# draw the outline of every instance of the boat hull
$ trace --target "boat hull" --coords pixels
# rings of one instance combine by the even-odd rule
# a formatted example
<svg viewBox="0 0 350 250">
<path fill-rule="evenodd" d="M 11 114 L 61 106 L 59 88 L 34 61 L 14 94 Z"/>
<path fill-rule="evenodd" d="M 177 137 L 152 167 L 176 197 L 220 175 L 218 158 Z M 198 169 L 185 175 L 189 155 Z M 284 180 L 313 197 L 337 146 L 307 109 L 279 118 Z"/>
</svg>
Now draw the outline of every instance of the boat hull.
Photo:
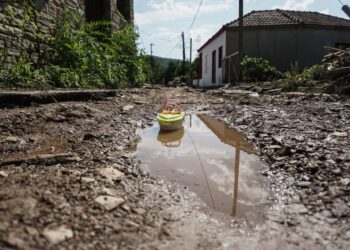
<svg viewBox="0 0 350 250">
<path fill-rule="evenodd" d="M 166 115 L 158 115 L 157 120 L 162 131 L 173 131 L 182 128 L 184 120 L 184 113 L 179 114 L 181 115 L 173 115 L 175 116 L 170 115 L 164 116 Z"/>
</svg>

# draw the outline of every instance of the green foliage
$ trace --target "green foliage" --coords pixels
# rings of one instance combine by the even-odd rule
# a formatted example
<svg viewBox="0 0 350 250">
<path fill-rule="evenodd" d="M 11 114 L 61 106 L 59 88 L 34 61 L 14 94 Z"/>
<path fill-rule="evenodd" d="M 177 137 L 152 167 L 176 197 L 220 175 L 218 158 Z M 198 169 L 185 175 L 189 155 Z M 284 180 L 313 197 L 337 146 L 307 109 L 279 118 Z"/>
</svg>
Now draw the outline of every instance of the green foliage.
<svg viewBox="0 0 350 250">
<path fill-rule="evenodd" d="M 265 81 L 270 80 L 277 79 L 281 77 L 282 73 L 272 66 L 270 64 L 266 59 L 260 58 L 245 56 L 242 62 L 241 63 L 243 80 L 248 82 L 255 81 Z"/>
<path fill-rule="evenodd" d="M 44 39 L 49 45 L 44 55 L 39 48 L 36 53 L 40 59 L 34 60 L 31 54 L 27 52 L 33 49 L 28 45 L 23 50 L 20 57 L 5 67 L 0 67 L 0 84 L 15 87 L 29 87 L 48 86 L 70 88 L 119 88 L 129 86 L 138 86 L 146 80 L 146 64 L 144 58 L 139 52 L 136 44 L 137 36 L 132 27 L 124 24 L 122 29 L 116 30 L 112 29 L 112 23 L 107 21 L 91 22 L 87 23 L 82 16 L 71 12 L 64 12 L 58 21 L 55 34 L 51 37 L 47 37 L 40 33 L 35 24 L 30 21 L 30 15 L 23 16 L 21 20 L 25 23 L 31 23 L 32 26 L 26 26 L 33 28 L 36 39 Z M 28 12 L 36 15 L 39 13 L 33 12 L 32 7 L 28 7 Z M 5 57 L 4 53 L 1 58 Z"/>
<path fill-rule="evenodd" d="M 324 67 L 321 65 L 314 65 L 314 66 L 304 69 L 304 71 L 300 73 L 299 74 L 298 68 L 297 66 L 293 66 L 290 71 L 284 73 L 284 78 L 281 82 L 281 86 L 283 90 L 288 91 L 295 91 L 299 89 L 297 88 L 304 87 L 313 87 L 317 86 L 318 82 L 323 78 L 324 74 Z"/>
</svg>

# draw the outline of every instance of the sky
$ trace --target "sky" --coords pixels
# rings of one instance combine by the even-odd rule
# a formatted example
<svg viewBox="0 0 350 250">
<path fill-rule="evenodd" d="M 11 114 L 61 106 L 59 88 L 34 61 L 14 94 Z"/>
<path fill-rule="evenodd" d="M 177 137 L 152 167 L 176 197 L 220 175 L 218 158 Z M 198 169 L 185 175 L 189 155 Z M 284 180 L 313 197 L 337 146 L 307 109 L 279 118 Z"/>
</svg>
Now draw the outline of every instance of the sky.
<svg viewBox="0 0 350 250">
<path fill-rule="evenodd" d="M 201 0 L 134 0 L 135 8 L 135 25 L 140 35 L 139 42 L 139 48 L 150 54 L 150 43 L 154 44 L 153 49 L 153 54 L 157 56 L 179 59 L 182 59 L 182 51 L 181 32 L 185 32 L 186 58 L 189 58 L 189 39 L 193 38 L 193 58 L 197 53 L 197 49 L 203 44 L 225 24 L 238 18 L 238 0 L 203 0 L 201 7 L 199 8 Z M 252 10 L 283 9 L 321 12 L 327 14 L 347 18 L 341 9 L 341 5 L 339 1 L 350 5 L 350 0 L 244 0 L 244 15 L 252 11 Z M 197 17 L 195 18 L 198 8 L 199 10 Z"/>
</svg>

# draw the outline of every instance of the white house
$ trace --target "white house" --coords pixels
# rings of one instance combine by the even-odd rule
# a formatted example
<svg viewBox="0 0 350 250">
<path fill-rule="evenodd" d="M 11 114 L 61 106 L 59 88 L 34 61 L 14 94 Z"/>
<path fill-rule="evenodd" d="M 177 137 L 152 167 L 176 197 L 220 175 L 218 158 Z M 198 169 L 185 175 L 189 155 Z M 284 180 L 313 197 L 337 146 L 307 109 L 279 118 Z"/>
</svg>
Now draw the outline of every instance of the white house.
<svg viewBox="0 0 350 250">
<path fill-rule="evenodd" d="M 209 87 L 218 86 L 223 84 L 223 57 L 225 56 L 226 46 L 226 29 L 222 28 L 198 50 L 200 63 L 199 74 L 198 79 L 199 77 L 199 87 Z"/>
<path fill-rule="evenodd" d="M 244 23 L 243 54 L 254 57 L 261 57 L 268 60 L 271 64 L 282 71 L 286 71 L 290 69 L 290 65 L 297 62 L 301 69 L 320 63 L 326 52 L 325 46 L 338 47 L 350 47 L 350 20 L 314 12 L 296 11 L 280 10 L 274 10 L 254 11 L 244 16 Z M 239 65 L 238 52 L 238 19 L 225 25 L 198 49 L 199 58 L 198 81 L 199 87 L 213 87 L 238 81 L 237 69 Z"/>
</svg>

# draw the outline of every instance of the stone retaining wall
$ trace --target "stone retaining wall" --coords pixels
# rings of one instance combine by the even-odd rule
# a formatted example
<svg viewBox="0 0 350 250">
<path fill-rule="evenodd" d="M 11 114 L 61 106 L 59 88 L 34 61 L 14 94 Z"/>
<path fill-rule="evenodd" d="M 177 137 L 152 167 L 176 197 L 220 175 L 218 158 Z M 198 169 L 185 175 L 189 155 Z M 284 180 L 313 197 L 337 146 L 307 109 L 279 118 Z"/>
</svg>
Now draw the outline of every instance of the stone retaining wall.
<svg viewBox="0 0 350 250">
<path fill-rule="evenodd" d="M 117 27 L 120 22 L 120 18 L 117 13 L 117 10 L 121 12 L 132 25 L 133 23 L 133 0 L 33 0 L 38 15 L 31 11 L 31 22 L 27 22 L 26 24 L 31 23 L 37 25 L 41 33 L 48 35 L 52 35 L 54 32 L 57 20 L 60 14 L 65 10 L 71 10 L 87 17 L 86 14 L 90 5 L 89 11 L 92 13 L 93 20 L 95 19 L 112 20 L 113 26 Z M 7 0 L 0 0 L 0 49 L 6 48 L 9 57 L 19 57 L 23 47 L 29 48 L 29 53 L 36 55 L 39 50 L 37 38 L 33 37 L 31 28 L 27 25 L 23 25 L 24 20 L 21 16 L 24 10 L 22 3 L 25 1 Z M 93 13 L 97 10 L 96 5 L 99 6 L 100 13 Z"/>
</svg>

